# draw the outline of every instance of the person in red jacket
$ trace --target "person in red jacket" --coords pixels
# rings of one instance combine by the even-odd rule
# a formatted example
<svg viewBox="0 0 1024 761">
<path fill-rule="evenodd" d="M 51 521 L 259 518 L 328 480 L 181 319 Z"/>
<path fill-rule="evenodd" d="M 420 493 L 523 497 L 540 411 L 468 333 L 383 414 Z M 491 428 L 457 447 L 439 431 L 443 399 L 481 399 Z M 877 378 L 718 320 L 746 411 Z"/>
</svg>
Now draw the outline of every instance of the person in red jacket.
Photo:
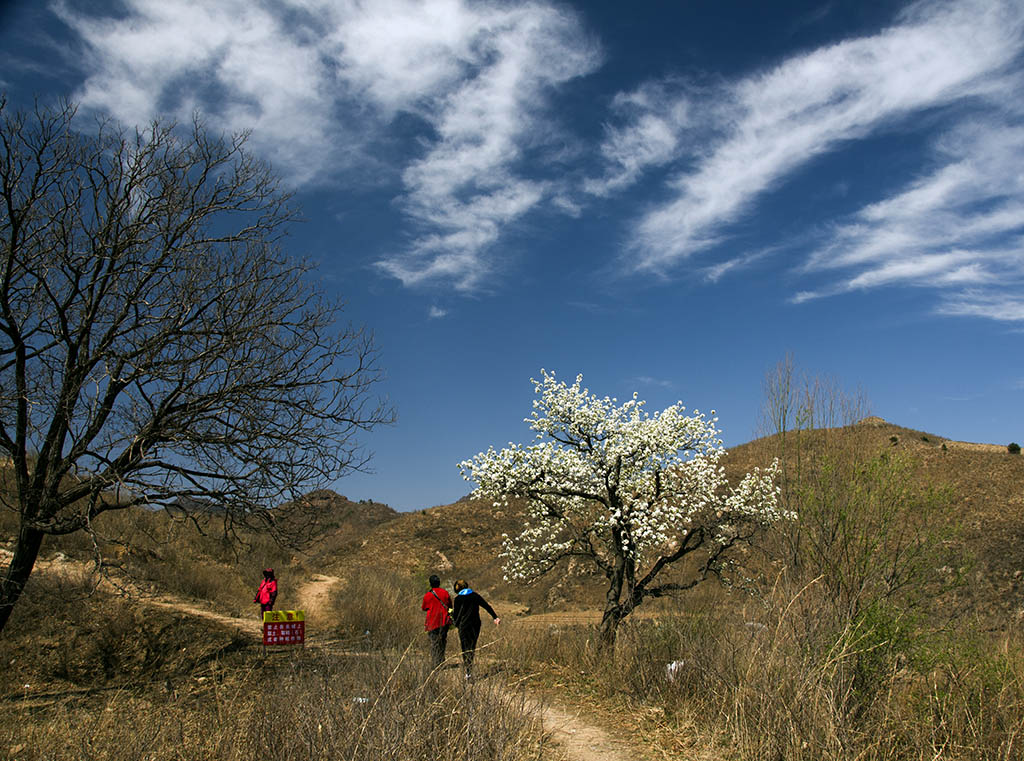
<svg viewBox="0 0 1024 761">
<path fill-rule="evenodd" d="M 261 609 L 261 621 L 263 612 L 272 610 L 277 596 L 277 582 L 272 568 L 266 568 L 263 572 L 263 577 L 253 602 L 259 604 Z"/>
<path fill-rule="evenodd" d="M 451 599 L 449 593 L 441 587 L 440 580 L 437 575 L 430 575 L 429 582 L 431 589 L 424 595 L 421 607 L 426 613 L 425 628 L 430 642 L 433 668 L 437 669 L 444 660 L 448 630 L 451 623 Z"/>
</svg>

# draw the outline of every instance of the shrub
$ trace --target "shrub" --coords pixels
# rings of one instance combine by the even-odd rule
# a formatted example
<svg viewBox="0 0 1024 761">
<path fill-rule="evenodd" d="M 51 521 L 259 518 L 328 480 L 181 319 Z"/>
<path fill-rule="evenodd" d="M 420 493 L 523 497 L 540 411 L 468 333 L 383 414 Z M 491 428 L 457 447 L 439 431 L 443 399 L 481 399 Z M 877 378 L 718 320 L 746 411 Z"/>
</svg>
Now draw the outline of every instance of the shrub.
<svg viewBox="0 0 1024 761">
<path fill-rule="evenodd" d="M 335 633 L 346 639 L 357 641 L 359 646 L 385 649 L 405 647 L 409 642 L 422 637 L 423 619 L 420 605 L 425 586 L 417 584 L 415 580 L 383 569 L 362 568 L 355 571 L 332 595 L 333 618 L 339 622 Z"/>
<path fill-rule="evenodd" d="M 1020 454 L 1021 448 L 1019 444 L 1015 442 L 1012 442 L 1006 446 L 1009 454 Z"/>
</svg>

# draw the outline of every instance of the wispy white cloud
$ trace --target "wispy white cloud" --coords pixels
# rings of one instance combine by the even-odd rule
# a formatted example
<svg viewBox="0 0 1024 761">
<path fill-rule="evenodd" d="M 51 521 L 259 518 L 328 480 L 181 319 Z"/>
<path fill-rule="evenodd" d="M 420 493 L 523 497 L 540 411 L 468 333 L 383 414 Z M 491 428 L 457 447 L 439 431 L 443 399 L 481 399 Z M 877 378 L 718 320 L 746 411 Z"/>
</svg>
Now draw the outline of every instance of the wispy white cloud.
<svg viewBox="0 0 1024 761">
<path fill-rule="evenodd" d="M 1024 322 L 1024 297 L 1007 293 L 998 293 L 974 291 L 968 291 L 945 299 L 938 308 L 938 313 L 955 316 L 964 316 L 981 317 L 994 320 L 1008 322 Z"/>
<path fill-rule="evenodd" d="M 506 266 L 499 245 L 508 228 L 541 206 L 578 217 L 591 199 L 619 194 L 659 169 L 667 175 L 666 198 L 636 221 L 625 267 L 664 275 L 690 256 L 726 239 L 762 196 L 814 158 L 927 109 L 955 104 L 962 110 L 988 110 L 937 144 L 934 167 L 887 199 L 878 200 L 844 222 L 825 229 L 831 239 L 817 246 L 798 273 L 818 281 L 794 301 L 896 283 L 943 288 L 945 313 L 986 313 L 1002 282 L 1020 283 L 1020 257 L 1006 237 L 1022 230 L 1024 187 L 1012 167 L 1022 165 L 1022 89 L 1019 62 L 1024 43 L 1024 7 L 1012 0 L 915 3 L 881 33 L 809 51 L 747 78 L 701 86 L 675 78 L 646 84 L 616 97 L 597 157 L 602 169 L 582 182 L 575 195 L 532 162 L 538 153 L 554 156 L 552 100 L 558 90 L 600 65 L 601 52 L 577 16 L 563 6 L 539 2 L 490 3 L 465 0 L 285 0 L 267 4 L 232 0 L 201 4 L 185 0 L 122 0 L 122 15 L 99 18 L 65 5 L 53 6 L 84 43 L 85 82 L 77 96 L 85 108 L 109 113 L 131 125 L 165 113 L 187 120 L 197 108 L 217 130 L 254 129 L 252 144 L 293 183 L 345 182 L 346 171 L 371 165 L 400 189 L 394 202 L 406 220 L 405 245 L 376 262 L 378 270 L 410 286 L 441 282 L 465 291 L 478 290 Z M 743 253 L 699 268 L 711 282 L 756 262 L 763 254 Z"/>
<path fill-rule="evenodd" d="M 1024 11 L 1017 2 L 971 0 L 955 3 L 916 3 L 893 26 L 873 36 L 849 40 L 790 58 L 774 68 L 703 94 L 686 93 L 660 102 L 654 111 L 640 89 L 631 123 L 610 132 L 605 142 L 606 171 L 602 181 L 591 181 L 591 191 L 618 187 L 646 167 L 664 164 L 674 172 L 668 184 L 669 198 L 646 213 L 636 224 L 627 266 L 634 270 L 665 271 L 690 256 L 723 240 L 758 198 L 814 158 L 896 122 L 914 112 L 973 99 L 993 103 L 1017 94 L 1018 81 L 1007 76 L 1007 70 L 1024 49 Z M 707 123 L 695 125 L 677 119 L 662 137 L 648 126 L 653 112 L 662 126 L 671 123 L 663 114 L 698 114 Z M 699 141 L 687 138 L 688 129 L 701 136 Z M 620 157 L 621 146 L 634 146 Z"/>
<path fill-rule="evenodd" d="M 86 108 L 105 111 L 128 123 L 143 123 L 159 112 L 186 118 L 197 108 L 216 126 L 230 130 L 253 128 L 253 144 L 295 183 L 327 181 L 340 171 L 371 159 L 386 164 L 405 187 L 398 203 L 419 230 L 408 249 L 379 262 L 380 269 L 410 285 L 443 278 L 464 289 L 474 289 L 494 266 L 487 253 L 506 227 L 549 196 L 552 188 L 517 171 L 525 147 L 538 143 L 551 90 L 597 66 L 601 54 L 573 14 L 542 2 L 503 5 L 465 0 L 287 0 L 263 5 L 236 0 L 201 5 L 185 0 L 124 0 L 125 16 L 97 18 L 60 6 L 60 14 L 86 44 L 87 78 L 78 98 Z M 385 159 L 371 147 L 405 114 L 418 124 L 418 156 Z"/>
<path fill-rule="evenodd" d="M 187 120 L 198 109 L 213 127 L 229 131 L 254 130 L 252 146 L 268 157 L 291 182 L 308 182 L 327 164 L 338 163 L 332 146 L 343 131 L 334 120 L 335 101 L 325 95 L 332 83 L 331 72 L 316 45 L 303 35 L 301 26 L 291 26 L 278 8 L 234 0 L 201 5 L 181 0 L 125 0 L 125 16 L 117 18 L 89 16 L 59 4 L 57 11 L 87 46 L 83 62 L 87 77 L 76 97 L 86 109 L 106 112 L 128 124 L 144 124 L 159 115 Z"/>
<path fill-rule="evenodd" d="M 1002 293 L 1019 292 L 1024 283 L 1024 177 L 1019 170 L 1024 164 L 1024 128 L 993 121 L 982 123 L 974 121 L 944 136 L 938 143 L 935 170 L 887 198 L 864 207 L 850 221 L 831 230 L 828 242 L 812 253 L 802 270 L 834 276 L 834 281 L 823 289 L 798 293 L 797 301 L 851 290 L 898 284 L 960 290 L 956 297 L 944 295 L 940 311 L 946 314 L 972 314 L 1000 319 L 1018 319 L 1013 297 L 1007 302 Z"/>
<path fill-rule="evenodd" d="M 434 319 L 439 319 L 444 317 L 448 315 L 448 310 L 437 306 L 436 305 L 432 305 L 429 310 L 428 313 L 429 318 Z"/>
<path fill-rule="evenodd" d="M 672 381 L 665 379 L 661 379 L 649 376 L 635 376 L 627 380 L 628 385 L 634 386 L 655 387 L 667 389 L 671 388 L 675 385 Z"/>
<path fill-rule="evenodd" d="M 598 196 L 607 196 L 632 184 L 650 167 L 663 165 L 677 157 L 684 130 L 692 123 L 690 116 L 691 105 L 687 100 L 671 97 L 663 83 L 647 83 L 634 92 L 617 94 L 612 103 L 612 112 L 626 123 L 621 126 L 610 124 L 606 127 L 604 140 L 600 148 L 600 153 L 605 169 L 603 176 L 587 178 L 583 185 L 584 192 Z"/>
<path fill-rule="evenodd" d="M 705 281 L 709 283 L 716 283 L 728 274 L 740 271 L 749 267 L 774 253 L 774 249 L 765 249 L 736 257 L 704 267 L 702 271 Z"/>
<path fill-rule="evenodd" d="M 553 8 L 531 5 L 499 11 L 478 20 L 473 49 L 474 75 L 460 81 L 443 99 L 422 111 L 439 136 L 424 156 L 406 168 L 403 177 L 408 193 L 404 201 L 405 209 L 430 232 L 418 238 L 406 254 L 380 262 L 380 267 L 409 285 L 441 277 L 455 280 L 456 288 L 473 290 L 488 273 L 492 262 L 481 254 L 494 244 L 504 227 L 519 218 L 556 192 L 549 182 L 534 180 L 516 171 L 525 148 L 533 142 L 551 89 L 596 67 L 599 58 L 596 49 L 584 39 L 577 19 Z"/>
</svg>

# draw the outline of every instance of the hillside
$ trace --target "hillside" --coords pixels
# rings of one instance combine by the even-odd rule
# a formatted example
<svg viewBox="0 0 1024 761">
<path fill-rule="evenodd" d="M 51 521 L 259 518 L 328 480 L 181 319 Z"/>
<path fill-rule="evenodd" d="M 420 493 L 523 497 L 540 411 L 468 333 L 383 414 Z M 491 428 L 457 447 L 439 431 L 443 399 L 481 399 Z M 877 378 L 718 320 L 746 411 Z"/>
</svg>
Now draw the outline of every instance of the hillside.
<svg viewBox="0 0 1024 761">
<path fill-rule="evenodd" d="M 130 510 L 103 516 L 101 548 L 108 561 L 106 580 L 94 576 L 89 537 L 52 538 L 0 643 L 0 655 L 14 676 L 0 690 L 4 711 L 0 743 L 20 758 L 80 758 L 79 736 L 91 737 L 100 758 L 250 758 L 250 718 L 271 710 L 296 726 L 313 717 L 301 742 L 352 738 L 352 723 L 379 716 L 381 739 L 402 736 L 409 714 L 433 716 L 437 700 L 420 670 L 426 660 L 419 601 L 428 573 L 440 573 L 446 585 L 463 576 L 495 604 L 505 622 L 484 628 L 488 682 L 524 687 L 546 706 L 564 705 L 563 715 L 543 708 L 544 726 L 559 742 L 554 758 L 576 745 L 589 754 L 565 758 L 609 758 L 610 737 L 629 744 L 628 758 L 825 758 L 838 737 L 884 751 L 856 758 L 1018 758 L 999 749 L 1015 740 L 1024 693 L 1024 669 L 1017 632 L 1024 608 L 1024 459 L 998 446 L 957 442 L 870 418 L 855 426 L 759 439 L 732 449 L 725 461 L 732 477 L 781 453 L 790 477 L 813 458 L 850 456 L 857 469 L 869 461 L 906 461 L 908 494 L 933 486 L 944 495 L 930 519 L 947 531 L 919 586 L 932 604 L 851 632 L 846 622 L 822 614 L 833 599 L 830 588 L 778 581 L 767 596 L 723 595 L 711 582 L 677 600 L 646 602 L 620 640 L 615 663 L 595 661 L 591 623 L 597 623 L 605 581 L 581 564 L 567 564 L 531 586 L 502 581 L 500 536 L 522 526 L 522 504 L 501 508 L 473 499 L 410 513 L 320 490 L 303 498 L 320 531 L 305 553 L 283 549 L 262 535 L 241 535 L 242 546 L 227 541 L 223 515 L 202 510 L 199 528 L 166 512 Z M 300 652 L 259 653 L 253 587 L 263 566 L 272 564 L 283 584 L 277 607 L 307 610 L 309 646 Z M 380 696 L 399 684 L 387 713 L 368 700 L 366 685 L 376 679 Z M 862 690 L 850 711 L 834 710 L 853 684 Z M 464 689 L 462 678 L 448 680 L 458 700 L 487 693 Z M 780 736 L 804 754 L 765 752 Z M 839 488 L 854 495 L 862 484 L 845 469 Z M 761 543 L 769 558 L 784 543 L 781 531 Z M 934 752 L 952 743 L 935 728 L 947 727 L 962 755 Z M 852 667 L 836 670 L 836 647 L 843 647 Z M 517 696 L 519 721 L 537 711 Z M 765 731 L 764 717 L 787 730 L 780 735 Z M 491 704 L 465 715 L 500 716 Z M 658 612 L 683 608 L 692 615 L 658 616 Z M 433 701 L 411 709 L 410 696 Z M 858 512 L 856 529 L 872 532 Z M 294 741 L 290 730 L 272 745 Z M 558 721 L 576 721 L 559 735 Z M 890 754 L 897 744 L 915 753 Z M 460 702 L 445 715 L 462 716 Z M 11 515 L 1 524 L 10 538 Z"/>
<path fill-rule="evenodd" d="M 799 434 L 802 448 L 824 447 L 827 438 L 871 453 L 900 452 L 914 463 L 911 477 L 923 484 L 949 487 L 949 522 L 957 530 L 948 544 L 949 556 L 962 558 L 960 568 L 936 568 L 937 575 L 965 571 L 967 581 L 944 603 L 971 610 L 1001 627 L 1023 614 L 1024 599 L 1024 457 L 1007 453 L 1005 446 L 961 442 L 892 424 L 878 418 L 869 418 L 850 428 L 790 433 L 790 458 Z M 365 530 L 352 550 L 340 555 L 317 555 L 316 560 L 341 576 L 361 568 L 416 575 L 423 578 L 435 571 L 447 582 L 462 575 L 497 599 L 513 601 L 536 611 L 589 608 L 599 603 L 604 591 L 602 578 L 583 565 L 572 564 L 530 586 L 507 584 L 502 577 L 500 552 L 502 533 L 514 534 L 522 523 L 522 504 L 499 510 L 480 500 L 463 499 L 455 503 L 397 515 Z M 723 462 L 732 480 L 752 467 L 766 465 L 781 448 L 778 439 L 770 436 L 732 448 Z"/>
<path fill-rule="evenodd" d="M 945 543 L 950 562 L 956 561 L 957 567 L 943 565 L 936 568 L 937 581 L 948 581 L 958 574 L 963 574 L 963 581 L 940 601 L 950 614 L 975 616 L 983 628 L 1004 629 L 1024 617 L 1024 456 L 1009 454 L 1005 445 L 956 441 L 928 432 L 905 428 L 873 416 L 845 429 L 805 432 L 805 446 L 821 449 L 823 436 L 837 436 L 867 451 L 899 453 L 908 456 L 914 465 L 910 476 L 917 484 L 949 489 L 948 507 L 943 519 L 951 534 Z M 776 441 L 764 438 L 730 450 L 731 467 L 740 470 L 764 462 L 777 447 Z"/>
<path fill-rule="evenodd" d="M 403 514 L 373 501 L 354 502 L 330 490 L 311 492 L 304 500 L 317 516 L 317 537 L 301 554 L 276 548 L 258 536 L 238 555 L 215 538 L 221 531 L 211 524 L 201 538 L 184 525 L 163 528 L 158 515 L 104 516 L 103 534 L 120 541 L 134 537 L 128 550 L 110 548 L 124 568 L 155 590 L 173 582 L 181 593 L 220 600 L 226 609 L 242 611 L 248 603 L 248 589 L 263 565 L 294 566 L 297 573 L 328 573 L 351 579 L 364 572 L 391 574 L 423 584 L 430 573 L 439 573 L 447 585 L 458 576 L 515 610 L 548 611 L 594 609 L 603 600 L 604 579 L 583 563 L 572 563 L 531 585 L 504 582 L 500 554 L 503 534 L 515 535 L 523 523 L 523 505 L 512 502 L 508 508 L 497 509 L 488 502 L 465 498 L 454 503 Z M 732 480 L 753 467 L 765 465 L 780 451 L 791 460 L 798 445 L 809 452 L 836 441 L 871 452 L 900 452 L 914 462 L 911 477 L 923 484 L 949 487 L 948 524 L 956 529 L 947 546 L 950 561 L 936 568 L 936 579 L 961 574 L 966 582 L 944 598 L 943 605 L 979 616 L 997 629 L 1024 617 L 1024 457 L 1007 453 L 1005 446 L 966 443 L 870 418 L 849 428 L 790 433 L 786 450 L 774 436 L 733 447 L 723 461 Z M 44 545 L 43 558 L 59 552 L 87 561 L 93 549 L 87 537 L 49 538 Z M 192 570 L 184 580 L 163 570 L 188 557 Z M 10 514 L 5 515 L 4 535 L 14 537 Z"/>
<path fill-rule="evenodd" d="M 353 502 L 346 497 L 325 489 L 308 493 L 302 501 L 317 515 L 318 537 L 309 549 L 311 555 L 327 557 L 360 540 L 366 533 L 398 518 L 401 514 L 387 505 L 370 501 Z"/>
</svg>

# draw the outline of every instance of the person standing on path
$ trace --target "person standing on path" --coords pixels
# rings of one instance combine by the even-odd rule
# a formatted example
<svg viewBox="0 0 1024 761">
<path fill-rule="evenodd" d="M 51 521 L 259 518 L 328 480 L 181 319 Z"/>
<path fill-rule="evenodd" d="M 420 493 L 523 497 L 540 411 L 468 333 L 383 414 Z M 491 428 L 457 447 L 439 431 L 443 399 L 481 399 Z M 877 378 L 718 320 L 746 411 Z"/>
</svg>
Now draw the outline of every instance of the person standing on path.
<svg viewBox="0 0 1024 761">
<path fill-rule="evenodd" d="M 448 630 L 451 624 L 451 599 L 449 593 L 440 586 L 440 578 L 436 575 L 431 575 L 429 579 L 430 589 L 423 597 L 421 609 L 427 612 L 425 623 L 425 628 L 430 642 L 433 668 L 437 669 L 444 660 L 445 654 Z"/>
<path fill-rule="evenodd" d="M 472 669 L 476 646 L 481 628 L 480 607 L 484 608 L 493 618 L 495 625 L 500 625 L 500 619 L 495 612 L 482 596 L 470 588 L 465 580 L 460 579 L 455 582 L 454 589 L 456 595 L 454 600 L 452 617 L 458 629 L 465 670 L 465 679 L 472 679 Z"/>
<path fill-rule="evenodd" d="M 253 602 L 259 604 L 261 609 L 260 619 L 262 622 L 263 613 L 267 611 L 272 610 L 277 596 L 277 582 L 272 568 L 266 568 L 263 572 L 263 577 Z"/>
</svg>

